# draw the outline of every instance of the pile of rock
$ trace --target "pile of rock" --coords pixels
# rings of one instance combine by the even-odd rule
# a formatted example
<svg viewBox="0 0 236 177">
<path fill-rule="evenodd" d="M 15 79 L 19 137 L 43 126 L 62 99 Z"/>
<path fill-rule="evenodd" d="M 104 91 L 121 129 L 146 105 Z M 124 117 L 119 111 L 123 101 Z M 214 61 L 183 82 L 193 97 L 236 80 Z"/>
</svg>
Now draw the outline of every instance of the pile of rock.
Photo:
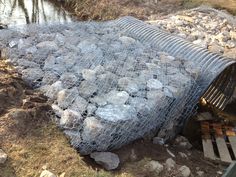
<svg viewBox="0 0 236 177">
<path fill-rule="evenodd" d="M 167 114 L 170 110 L 170 104 L 181 96 L 181 94 L 187 94 L 196 76 L 193 63 L 184 60 L 180 58 L 176 58 L 160 51 L 149 44 L 141 42 L 131 37 L 112 23 L 72 23 L 67 25 L 37 26 L 29 26 L 21 32 L 10 30 L 5 30 L 0 35 L 1 46 L 8 48 L 9 54 L 9 62 L 14 64 L 17 70 L 22 74 L 22 78 L 30 85 L 44 92 L 53 102 L 52 107 L 58 118 L 58 123 L 64 131 L 71 139 L 72 146 L 79 147 L 81 153 L 87 154 L 95 150 L 103 151 L 112 148 L 116 148 L 122 145 L 140 137 L 147 133 L 160 127 L 167 118 Z M 177 118 L 182 110 L 176 114 Z"/>
<path fill-rule="evenodd" d="M 203 8 L 198 8 L 194 10 L 190 10 L 181 12 L 177 14 L 170 15 L 164 19 L 150 21 L 150 23 L 162 29 L 166 30 L 170 32 L 186 39 L 204 48 L 208 48 L 211 51 L 217 53 L 222 54 L 227 57 L 231 58 L 236 59 L 236 19 L 232 16 L 223 12 L 221 12 L 211 8 L 207 8 L 201 7 Z"/>
</svg>

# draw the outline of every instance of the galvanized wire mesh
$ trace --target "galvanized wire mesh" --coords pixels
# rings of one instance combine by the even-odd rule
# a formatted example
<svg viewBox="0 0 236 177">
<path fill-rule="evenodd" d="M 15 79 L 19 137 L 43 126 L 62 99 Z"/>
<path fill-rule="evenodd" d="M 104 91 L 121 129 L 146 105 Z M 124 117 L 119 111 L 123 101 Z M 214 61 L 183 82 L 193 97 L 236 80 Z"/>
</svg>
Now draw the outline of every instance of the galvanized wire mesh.
<svg viewBox="0 0 236 177">
<path fill-rule="evenodd" d="M 117 148 L 134 140 L 151 133 L 158 133 L 159 137 L 167 140 L 174 136 L 183 125 L 187 118 L 196 112 L 196 105 L 199 99 L 220 73 L 230 65 L 230 70 L 235 71 L 234 61 L 227 60 L 185 41 L 130 17 L 126 17 L 117 20 L 103 23 L 72 23 L 64 25 L 38 26 L 28 26 L 21 33 L 14 30 L 4 31 L 5 35 L 0 35 L 1 46 L 9 47 L 9 56 L 11 61 L 22 75 L 23 79 L 32 86 L 41 90 L 55 103 L 51 106 L 57 116 L 58 124 L 71 139 L 71 144 L 83 154 L 87 154 L 93 151 L 103 151 Z M 9 41 L 15 41 L 10 46 Z M 231 85 L 236 83 L 229 81 Z M 6 35 L 10 33 L 16 35 Z"/>
</svg>

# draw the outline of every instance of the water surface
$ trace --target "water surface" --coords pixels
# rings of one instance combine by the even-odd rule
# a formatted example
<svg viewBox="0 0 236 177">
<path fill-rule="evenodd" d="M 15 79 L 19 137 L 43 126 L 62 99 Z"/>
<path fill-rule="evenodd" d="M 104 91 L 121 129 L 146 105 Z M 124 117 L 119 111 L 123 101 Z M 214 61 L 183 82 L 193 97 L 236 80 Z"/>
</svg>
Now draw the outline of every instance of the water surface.
<svg viewBox="0 0 236 177">
<path fill-rule="evenodd" d="M 0 23 L 3 23 L 8 25 L 9 26 L 20 25 L 34 23 L 50 23 L 59 22 L 61 23 L 68 22 L 72 21 L 72 16 L 62 8 L 59 3 L 53 3 L 47 0 L 0 0 Z"/>
</svg>

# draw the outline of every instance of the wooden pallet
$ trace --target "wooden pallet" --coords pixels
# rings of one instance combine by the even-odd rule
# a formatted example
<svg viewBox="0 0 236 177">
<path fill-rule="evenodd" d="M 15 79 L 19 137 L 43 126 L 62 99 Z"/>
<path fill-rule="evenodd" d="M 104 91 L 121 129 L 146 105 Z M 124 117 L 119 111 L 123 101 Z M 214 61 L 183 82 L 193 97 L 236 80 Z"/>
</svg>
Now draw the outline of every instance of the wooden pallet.
<svg viewBox="0 0 236 177">
<path fill-rule="evenodd" d="M 220 123 L 212 123 L 207 121 L 203 121 L 202 123 L 201 121 L 202 141 L 203 149 L 205 157 L 210 159 L 213 160 L 219 160 L 223 162 L 230 163 L 234 160 L 235 160 L 236 154 L 236 133 L 233 127 L 231 126 L 227 126 Z"/>
</svg>

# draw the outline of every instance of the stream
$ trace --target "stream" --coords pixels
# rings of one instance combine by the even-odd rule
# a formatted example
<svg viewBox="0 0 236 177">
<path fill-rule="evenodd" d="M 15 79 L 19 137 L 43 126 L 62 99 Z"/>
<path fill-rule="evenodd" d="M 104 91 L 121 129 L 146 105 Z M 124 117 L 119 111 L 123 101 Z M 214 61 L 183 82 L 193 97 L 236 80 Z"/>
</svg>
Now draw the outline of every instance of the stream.
<svg viewBox="0 0 236 177">
<path fill-rule="evenodd" d="M 48 23 L 63 23 L 73 21 L 72 15 L 65 10 L 60 2 L 54 2 L 56 3 L 46 0 L 0 0 L 0 23 L 10 26 L 22 25 L 26 24 L 35 23 L 39 24 Z"/>
</svg>

